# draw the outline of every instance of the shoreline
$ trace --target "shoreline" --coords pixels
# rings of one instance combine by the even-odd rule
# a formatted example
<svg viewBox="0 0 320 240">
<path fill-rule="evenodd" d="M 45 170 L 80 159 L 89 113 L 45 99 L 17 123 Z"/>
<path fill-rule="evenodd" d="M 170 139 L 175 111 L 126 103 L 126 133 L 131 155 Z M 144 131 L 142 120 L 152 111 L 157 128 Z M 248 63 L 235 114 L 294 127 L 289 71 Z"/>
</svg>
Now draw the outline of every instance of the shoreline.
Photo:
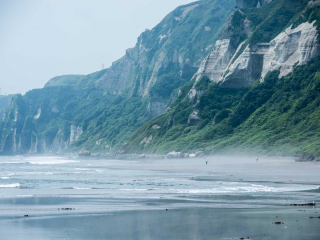
<svg viewBox="0 0 320 240">
<path fill-rule="evenodd" d="M 134 154 L 134 153 L 130 154 L 114 152 L 110 153 L 91 153 L 88 155 L 81 156 L 81 153 L 74 153 L 70 152 L 70 153 L 55 154 L 49 153 L 43 153 L 37 154 L 39 153 L 13 154 L 6 154 L 0 153 L 0 157 L 13 157 L 17 156 L 30 157 L 38 156 L 39 157 L 43 156 L 46 157 L 78 157 L 82 159 L 100 159 L 98 158 L 105 159 L 114 159 L 114 158 L 122 160 L 127 159 L 166 159 L 186 159 L 190 158 L 209 157 L 251 157 L 257 157 L 257 153 L 251 155 L 238 153 L 230 154 L 202 154 L 201 156 L 189 157 L 180 156 L 168 158 L 167 157 L 168 154 L 158 154 L 138 153 Z M 260 159 L 261 158 L 289 159 L 287 158 L 294 159 L 298 156 L 280 155 L 258 155 Z M 183 153 L 186 154 L 193 154 L 194 152 L 190 153 Z M 203 153 L 200 150 L 199 153 Z"/>
<path fill-rule="evenodd" d="M 319 239 L 319 231 L 318 233 L 319 220 L 310 218 L 318 216 L 316 209 L 308 208 L 297 208 L 291 207 L 287 208 L 279 207 L 245 209 L 241 208 L 228 209 L 222 208 L 191 207 L 187 208 L 152 210 L 130 210 L 95 213 L 78 213 L 62 212 L 57 215 L 29 215 L 27 218 L 22 216 L 11 217 L 9 221 L 4 218 L 0 218 L 0 228 L 1 234 L 0 239 L 24 239 L 28 240 L 35 239 L 58 239 L 62 238 L 87 240 L 88 239 L 131 239 L 135 240 L 146 239 L 160 239 L 164 240 L 179 239 L 183 240 L 200 239 L 204 240 L 215 239 L 223 239 L 227 240 L 244 238 L 247 239 L 276 239 L 287 240 L 291 239 L 302 240 L 315 240 Z M 37 231 L 40 226 L 42 233 Z M 280 221 L 280 225 L 274 224 Z M 46 235 L 40 235 L 44 232 Z"/>
<path fill-rule="evenodd" d="M 188 154 L 188 153 L 173 157 L 166 154 L 133 154 L 111 153 L 93 153 L 89 155 L 82 156 L 82 155 L 77 153 L 55 154 L 46 154 L 48 153 L 40 154 L 16 154 L 6 155 L 0 154 L 0 157 L 15 157 L 19 156 L 26 157 L 50 157 L 65 158 L 75 160 L 126 160 L 130 161 L 139 160 L 165 160 L 172 159 L 170 160 L 195 159 L 208 159 L 226 157 L 235 158 L 233 157 L 240 158 L 249 158 L 256 159 L 258 155 L 233 154 L 230 155 L 226 154 L 203 154 L 201 151 L 201 154 Z M 297 156 L 288 156 L 274 155 L 267 156 L 269 155 L 259 156 L 259 161 L 265 159 L 271 159 L 280 161 L 287 160 L 291 160 L 297 163 L 307 163 L 320 164 L 319 158 L 313 161 L 299 161 Z"/>
<path fill-rule="evenodd" d="M 316 206 L 294 206 L 290 204 L 307 204 L 315 200 L 320 206 L 319 197 L 320 189 L 316 185 L 305 186 L 300 183 L 319 183 L 320 165 L 299 163 L 289 158 L 260 158 L 258 163 L 254 157 L 216 157 L 174 159 L 109 160 L 88 160 L 51 157 L 32 157 L 16 158 L 15 164 L 0 164 L 5 176 L 12 174 L 9 178 L 1 179 L 2 184 L 20 183 L 22 188 L 11 188 L 1 189 L 0 208 L 0 240 L 15 239 L 33 240 L 38 239 L 46 240 L 57 239 L 86 240 L 90 239 L 137 240 L 145 239 L 160 240 L 224 240 L 246 238 L 264 240 L 276 239 L 287 240 L 319 240 L 319 214 Z M 0 158 L 2 163 L 6 163 L 15 158 Z"/>
</svg>

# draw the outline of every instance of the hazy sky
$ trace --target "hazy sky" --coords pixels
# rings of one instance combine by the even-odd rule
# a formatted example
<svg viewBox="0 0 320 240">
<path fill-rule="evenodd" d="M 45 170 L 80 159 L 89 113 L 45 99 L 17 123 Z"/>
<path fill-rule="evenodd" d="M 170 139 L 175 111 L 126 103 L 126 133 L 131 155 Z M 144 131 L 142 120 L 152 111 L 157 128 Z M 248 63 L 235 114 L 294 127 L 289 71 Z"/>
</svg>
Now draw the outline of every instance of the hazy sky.
<svg viewBox="0 0 320 240">
<path fill-rule="evenodd" d="M 72 74 L 88 74 L 100 70 L 103 64 L 107 67 L 125 54 L 125 50 L 134 46 L 138 37 L 146 28 L 151 29 L 158 23 L 171 11 L 180 5 L 186 4 L 195 0 L 0 0 L 0 87 L 3 93 L 24 93 L 30 89 L 41 88 L 51 78 L 57 75 Z"/>
</svg>

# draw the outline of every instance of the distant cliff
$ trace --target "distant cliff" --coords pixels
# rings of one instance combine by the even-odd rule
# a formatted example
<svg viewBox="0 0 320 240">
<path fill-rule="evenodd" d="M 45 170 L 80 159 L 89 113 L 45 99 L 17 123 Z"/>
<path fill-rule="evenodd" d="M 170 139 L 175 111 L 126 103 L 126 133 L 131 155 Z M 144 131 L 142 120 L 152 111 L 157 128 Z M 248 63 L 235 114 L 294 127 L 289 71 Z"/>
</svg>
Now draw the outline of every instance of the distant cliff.
<svg viewBox="0 0 320 240">
<path fill-rule="evenodd" d="M 164 113 L 169 106 L 178 96 L 180 87 L 189 81 L 196 72 L 204 57 L 211 52 L 224 24 L 232 13 L 235 5 L 235 0 L 203 0 L 179 7 L 165 17 L 156 27 L 141 34 L 135 47 L 127 50 L 125 56 L 114 62 L 110 68 L 87 75 L 68 75 L 55 77 L 48 82 L 43 89 L 31 90 L 23 96 L 17 94 L 4 112 L 4 116 L 0 121 L 0 153 L 7 154 L 80 152 L 86 150 L 93 152 L 109 152 L 118 151 L 137 129 L 150 119 Z"/>
<path fill-rule="evenodd" d="M 8 95 L 6 96 L 4 95 L 0 95 L 0 117 L 3 117 L 3 115 L 6 109 L 10 104 L 12 99 L 12 95 Z"/>
</svg>

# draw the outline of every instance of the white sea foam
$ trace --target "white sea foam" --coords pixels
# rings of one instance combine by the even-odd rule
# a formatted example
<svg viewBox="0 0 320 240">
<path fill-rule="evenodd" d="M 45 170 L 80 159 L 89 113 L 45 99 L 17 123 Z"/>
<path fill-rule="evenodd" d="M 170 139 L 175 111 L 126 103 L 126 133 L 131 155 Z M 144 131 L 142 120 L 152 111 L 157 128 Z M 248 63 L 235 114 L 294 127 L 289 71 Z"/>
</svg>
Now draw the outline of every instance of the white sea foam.
<svg viewBox="0 0 320 240">
<path fill-rule="evenodd" d="M 67 160 L 53 159 L 49 159 L 43 158 L 45 159 L 38 159 L 28 160 L 28 163 L 35 165 L 54 165 L 70 163 L 75 163 L 80 161 L 71 160 Z"/>
<path fill-rule="evenodd" d="M 17 162 L 11 161 L 8 161 L 4 162 L 0 162 L 0 164 L 23 164 L 28 162 L 23 161 L 25 162 Z"/>
<path fill-rule="evenodd" d="M 85 188 L 73 187 L 74 190 L 88 190 L 92 188 Z"/>
<path fill-rule="evenodd" d="M 18 183 L 12 183 L 14 184 L 10 184 L 0 185 L 0 188 L 19 188 L 20 186 L 20 184 Z"/>
<path fill-rule="evenodd" d="M 119 189 L 122 191 L 139 191 L 143 192 L 144 191 L 148 191 L 148 189 Z"/>
<path fill-rule="evenodd" d="M 0 162 L 0 164 L 25 164 L 42 165 L 53 165 L 71 163 L 75 163 L 80 161 L 72 160 L 67 160 L 59 158 L 51 158 L 47 157 L 45 158 L 38 158 L 20 159 L 23 160 L 19 162 L 15 160 L 16 161 L 8 161 Z"/>
<path fill-rule="evenodd" d="M 245 186 L 239 186 L 229 187 L 221 186 L 212 188 L 202 189 L 169 189 L 169 192 L 175 193 L 186 194 L 211 194 L 218 193 L 216 194 L 227 193 L 265 193 L 269 192 L 278 193 L 282 192 L 299 191 L 315 189 L 318 189 L 318 186 L 298 185 L 293 186 L 277 187 L 273 187 L 261 185 L 249 184 L 251 185 Z"/>
<path fill-rule="evenodd" d="M 0 179 L 6 180 L 4 179 L 10 179 L 10 177 L 0 177 Z"/>
</svg>

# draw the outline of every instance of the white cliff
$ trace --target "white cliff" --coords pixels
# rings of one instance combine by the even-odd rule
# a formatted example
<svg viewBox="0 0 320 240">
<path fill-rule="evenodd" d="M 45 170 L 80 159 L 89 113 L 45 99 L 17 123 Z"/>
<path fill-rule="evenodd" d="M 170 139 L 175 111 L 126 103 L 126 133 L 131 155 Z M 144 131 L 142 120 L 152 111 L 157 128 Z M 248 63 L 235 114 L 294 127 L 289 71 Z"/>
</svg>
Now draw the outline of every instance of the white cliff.
<svg viewBox="0 0 320 240">
<path fill-rule="evenodd" d="M 231 46 L 229 39 L 216 40 L 217 41 L 213 50 L 209 56 L 204 59 L 199 68 L 197 72 L 194 76 L 195 80 L 194 84 L 192 88 L 188 94 L 189 99 L 195 104 L 198 102 L 199 98 L 205 91 L 196 91 L 195 87 L 202 77 L 206 76 L 213 82 L 217 83 L 222 80 L 223 73 L 226 71 L 229 64 L 233 56 L 234 52 Z"/>
<path fill-rule="evenodd" d="M 316 1 L 311 1 L 308 3 L 308 7 L 309 9 L 313 8 L 318 7 L 320 6 L 320 1 L 318 0 Z"/>
<path fill-rule="evenodd" d="M 269 44 L 256 44 L 252 45 L 248 45 L 241 55 L 231 64 L 226 72 L 220 87 L 231 88 L 238 88 L 249 87 L 258 79 L 260 79 L 262 68 L 263 70 L 263 58 L 269 48 Z"/>
<path fill-rule="evenodd" d="M 34 119 L 39 119 L 41 115 L 41 108 L 39 108 L 36 115 L 35 114 Z"/>
<path fill-rule="evenodd" d="M 263 69 L 261 76 L 262 80 L 268 72 L 273 70 L 280 69 L 280 77 L 285 76 L 291 72 L 292 72 L 294 64 L 302 65 L 305 64 L 310 60 L 320 54 L 320 46 L 319 46 L 317 30 L 314 22 L 310 23 L 306 22 L 293 29 L 290 27 L 283 32 L 270 42 L 270 47 L 268 51 L 264 56 Z"/>
<path fill-rule="evenodd" d="M 224 39 L 222 40 L 218 40 L 211 54 L 204 60 L 199 68 L 198 72 L 196 74 L 196 80 L 195 85 L 201 78 L 201 77 L 205 76 L 209 77 L 211 81 L 215 82 L 219 82 L 221 79 L 223 74 L 227 68 L 231 59 L 233 55 L 233 53 L 230 48 L 230 40 L 228 39 Z"/>
<path fill-rule="evenodd" d="M 73 125 L 72 124 L 70 131 L 70 144 L 71 144 L 76 141 L 77 141 L 80 136 L 82 135 L 83 131 L 82 127 L 77 127 Z"/>
<path fill-rule="evenodd" d="M 76 141 L 82 135 L 83 131 L 82 127 L 77 127 L 73 125 L 71 125 L 70 130 L 70 136 L 68 140 L 64 140 L 63 132 L 59 129 L 51 145 L 50 149 L 46 149 L 46 152 L 53 153 L 62 153 L 68 146 Z"/>
<path fill-rule="evenodd" d="M 140 145 L 143 144 L 147 145 L 152 141 L 153 137 L 151 134 L 149 137 L 145 137 L 142 141 L 141 139 Z"/>
<path fill-rule="evenodd" d="M 199 111 L 198 110 L 194 110 L 189 116 L 188 121 L 188 126 L 194 126 L 198 124 L 202 119 L 198 116 Z"/>
<path fill-rule="evenodd" d="M 250 87 L 255 81 L 259 79 L 263 81 L 266 74 L 270 71 L 280 69 L 280 77 L 285 76 L 291 72 L 296 64 L 302 65 L 320 54 L 320 50 L 316 26 L 312 23 L 305 22 L 294 28 L 290 27 L 280 34 L 269 43 L 249 44 L 243 52 L 229 67 L 220 86 L 227 88 L 243 88 Z"/>
<path fill-rule="evenodd" d="M 63 140 L 63 135 L 61 130 L 59 130 L 56 135 L 51 145 L 51 149 L 47 151 L 49 151 L 51 153 L 60 153 L 67 147 L 67 143 L 64 141 Z"/>
</svg>

